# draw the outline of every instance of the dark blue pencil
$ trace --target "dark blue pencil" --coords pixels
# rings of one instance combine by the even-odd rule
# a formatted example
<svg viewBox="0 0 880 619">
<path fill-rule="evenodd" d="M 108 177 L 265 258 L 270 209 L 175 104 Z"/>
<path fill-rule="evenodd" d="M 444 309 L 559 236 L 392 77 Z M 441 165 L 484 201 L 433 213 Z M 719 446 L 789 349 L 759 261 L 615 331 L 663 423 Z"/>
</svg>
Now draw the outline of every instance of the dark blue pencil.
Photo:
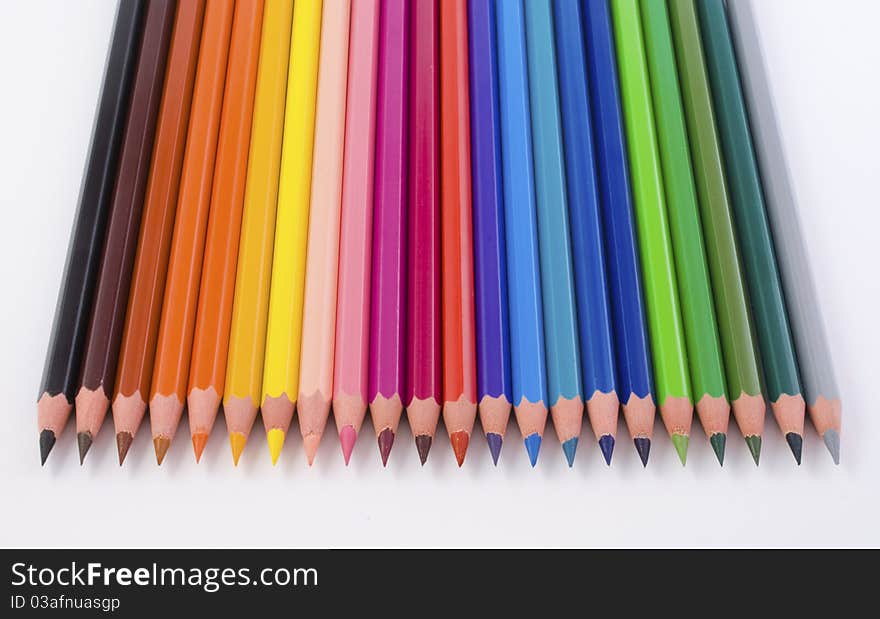
<svg viewBox="0 0 880 619">
<path fill-rule="evenodd" d="M 555 0 L 554 7 L 558 71 L 565 151 L 570 229 L 573 253 L 583 388 L 591 423 L 605 460 L 610 465 L 617 430 L 619 405 L 615 374 L 611 319 L 599 203 L 599 192 L 595 169 L 590 112 L 583 23 L 583 10 L 579 0 Z"/>
<path fill-rule="evenodd" d="M 481 422 L 493 460 L 497 464 L 511 408 L 510 352 L 504 219 L 497 66 L 495 0 L 470 0 L 468 4 L 471 104 L 472 183 L 475 277 L 475 313 L 477 342 L 477 386 Z"/>
<path fill-rule="evenodd" d="M 607 263 L 619 396 L 629 430 L 643 464 L 647 465 L 655 415 L 650 355 L 631 198 L 625 136 L 620 104 L 614 38 L 607 0 L 582 0 L 585 29 L 591 105 Z"/>
</svg>

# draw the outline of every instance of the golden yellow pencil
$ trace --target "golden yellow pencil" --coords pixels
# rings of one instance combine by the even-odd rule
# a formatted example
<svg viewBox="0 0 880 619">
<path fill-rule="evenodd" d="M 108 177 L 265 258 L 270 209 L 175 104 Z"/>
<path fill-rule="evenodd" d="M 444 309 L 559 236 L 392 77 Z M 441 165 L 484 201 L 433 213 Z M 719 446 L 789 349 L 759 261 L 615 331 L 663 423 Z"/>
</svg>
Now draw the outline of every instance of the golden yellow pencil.
<svg viewBox="0 0 880 619">
<path fill-rule="evenodd" d="M 305 269 L 311 184 L 317 81 L 323 0 L 296 2 L 294 9 L 287 92 L 275 228 L 275 238 L 263 370 L 262 399 L 262 415 L 273 463 L 277 462 L 292 418 L 299 387 L 300 359 Z"/>
<path fill-rule="evenodd" d="M 261 388 L 270 275 L 271 271 L 283 127 L 285 120 L 285 104 L 293 9 L 293 0 L 273 0 L 266 3 L 256 90 L 249 159 L 228 353 L 224 408 L 233 459 L 237 463 L 254 422 Z"/>
</svg>

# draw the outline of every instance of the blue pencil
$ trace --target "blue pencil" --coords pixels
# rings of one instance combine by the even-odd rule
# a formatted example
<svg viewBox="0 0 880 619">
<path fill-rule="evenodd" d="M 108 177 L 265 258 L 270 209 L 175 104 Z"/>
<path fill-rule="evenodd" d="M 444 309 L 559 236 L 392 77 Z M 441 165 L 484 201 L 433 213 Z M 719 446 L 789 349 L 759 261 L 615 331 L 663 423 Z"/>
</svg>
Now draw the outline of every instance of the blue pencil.
<svg viewBox="0 0 880 619">
<path fill-rule="evenodd" d="M 481 422 L 493 460 L 497 464 L 511 408 L 510 346 L 503 199 L 496 43 L 495 0 L 470 0 L 468 7 L 471 102 L 472 188 L 474 232 L 475 307 L 478 395 Z"/>
<path fill-rule="evenodd" d="M 522 0 L 506 0 L 496 4 L 497 16 L 498 60 L 505 220 L 517 224 L 505 226 L 507 256 L 510 326 L 511 369 L 514 410 L 532 466 L 536 464 L 547 417 L 547 391 L 541 287 L 539 263 L 529 95 L 524 16 Z"/>
<path fill-rule="evenodd" d="M 527 0 L 525 7 L 535 182 L 543 301 L 549 404 L 556 431 L 570 467 L 573 463 L 582 424 L 584 405 L 581 381 L 573 265 L 567 206 L 568 202 L 557 79 L 552 7 L 550 0 Z"/>
<path fill-rule="evenodd" d="M 584 14 L 591 106 L 605 243 L 614 332 L 614 345 L 620 399 L 629 430 L 643 464 L 647 465 L 655 413 L 651 362 L 632 208 L 625 136 L 619 94 L 614 38 L 607 0 L 582 0 Z"/>
<path fill-rule="evenodd" d="M 587 407 L 593 429 L 606 462 L 610 465 L 615 442 L 619 405 L 615 375 L 612 331 L 598 193 L 589 105 L 582 7 L 579 0 L 556 0 L 554 4 L 560 97 L 563 122 L 569 210 L 580 340 L 581 372 Z"/>
</svg>

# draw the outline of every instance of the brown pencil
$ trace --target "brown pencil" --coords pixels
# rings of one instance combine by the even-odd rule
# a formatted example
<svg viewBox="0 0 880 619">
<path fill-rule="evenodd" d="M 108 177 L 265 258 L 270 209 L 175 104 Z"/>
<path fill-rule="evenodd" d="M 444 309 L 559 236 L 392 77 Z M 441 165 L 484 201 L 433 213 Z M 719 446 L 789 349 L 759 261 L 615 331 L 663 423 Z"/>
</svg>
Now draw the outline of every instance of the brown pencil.
<svg viewBox="0 0 880 619">
<path fill-rule="evenodd" d="M 168 58 L 164 90 L 157 123 L 151 169 L 147 187 L 138 246 L 135 258 L 112 407 L 120 466 L 144 417 L 150 385 L 172 233 L 200 38 L 205 0 L 179 3 Z"/>
<path fill-rule="evenodd" d="M 85 345 L 80 387 L 76 396 L 76 421 L 80 463 L 82 463 L 105 418 L 115 380 L 133 262 L 140 227 L 143 202 L 151 162 L 155 127 L 160 103 L 176 3 L 170 0 L 149 3 L 146 13 L 142 45 L 133 87 L 131 107 L 123 139 L 118 175 L 112 201 L 106 239 L 91 319 Z"/>
</svg>

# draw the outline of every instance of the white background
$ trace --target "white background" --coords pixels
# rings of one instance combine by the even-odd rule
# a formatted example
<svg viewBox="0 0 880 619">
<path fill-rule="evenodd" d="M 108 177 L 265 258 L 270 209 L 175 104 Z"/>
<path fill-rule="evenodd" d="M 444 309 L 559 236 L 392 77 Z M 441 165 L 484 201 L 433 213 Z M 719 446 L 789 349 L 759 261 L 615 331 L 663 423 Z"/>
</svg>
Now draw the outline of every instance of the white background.
<svg viewBox="0 0 880 619">
<path fill-rule="evenodd" d="M 60 438 L 45 469 L 39 466 L 35 403 L 113 19 L 115 0 L 8 0 L 0 3 L 0 276 L 0 498 L 0 546 L 269 546 L 439 546 L 880 546 L 880 408 L 875 392 L 878 379 L 878 249 L 880 160 L 878 119 L 880 47 L 877 43 L 880 3 L 860 0 L 759 0 L 756 4 L 815 271 L 844 397 L 843 463 L 836 469 L 811 426 L 807 432 L 803 467 L 797 468 L 772 417 L 768 415 L 761 466 L 756 469 L 733 423 L 724 468 L 719 468 L 696 422 L 687 468 L 682 468 L 658 420 L 649 469 L 643 470 L 622 426 L 612 468 L 606 468 L 585 427 L 575 467 L 569 471 L 550 428 L 537 469 L 530 469 L 515 423 L 511 423 L 499 468 L 494 468 L 481 435 L 474 437 L 464 469 L 458 470 L 442 427 L 426 467 L 422 468 L 404 423 L 387 470 L 382 469 L 368 421 L 349 468 L 343 467 L 332 419 L 313 468 L 307 468 L 299 439 L 289 440 L 278 467 L 271 467 L 261 424 L 257 423 L 240 467 L 233 469 L 222 418 L 218 422 L 201 465 L 195 466 L 185 420 L 164 465 L 157 469 L 147 426 L 141 429 L 124 468 L 119 469 L 110 417 L 82 468 L 78 465 L 72 422 Z"/>
</svg>

